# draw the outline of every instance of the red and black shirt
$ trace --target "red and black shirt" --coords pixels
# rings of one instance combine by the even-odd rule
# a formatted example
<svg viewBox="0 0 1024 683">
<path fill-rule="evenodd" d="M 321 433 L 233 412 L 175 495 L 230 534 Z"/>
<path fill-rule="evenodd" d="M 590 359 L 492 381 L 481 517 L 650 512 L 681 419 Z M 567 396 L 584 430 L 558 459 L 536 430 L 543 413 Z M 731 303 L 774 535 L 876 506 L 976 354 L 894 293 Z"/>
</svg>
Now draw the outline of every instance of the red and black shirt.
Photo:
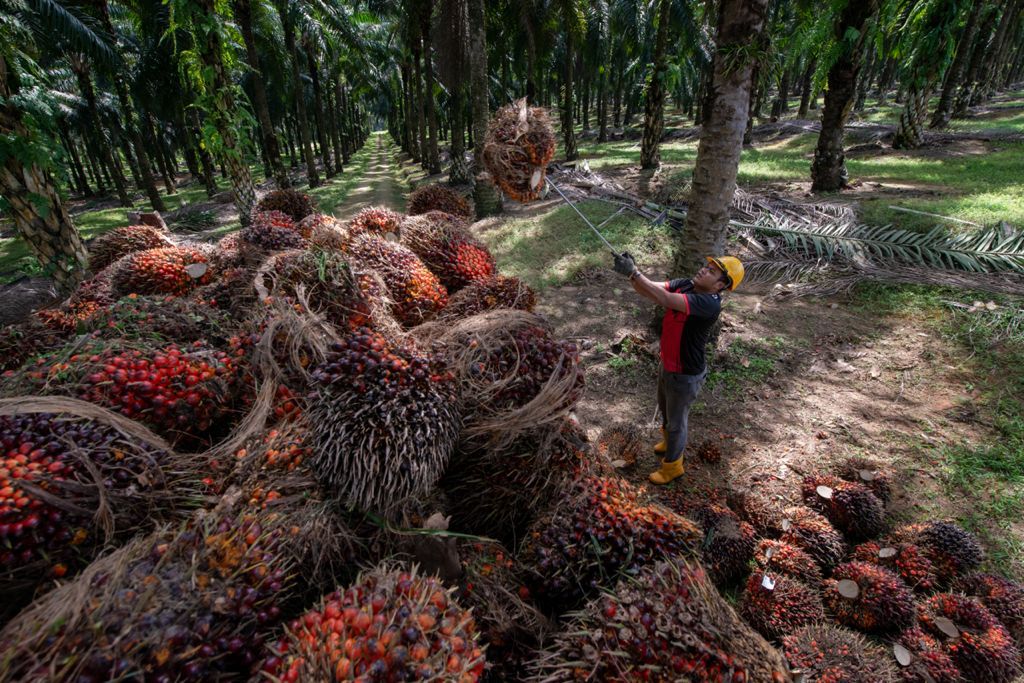
<svg viewBox="0 0 1024 683">
<path fill-rule="evenodd" d="M 660 345 L 662 362 L 665 370 L 669 372 L 696 375 L 702 373 L 705 368 L 705 349 L 712 326 L 719 316 L 721 308 L 721 295 L 693 293 L 693 282 L 689 279 L 677 279 L 666 283 L 666 291 L 685 295 L 686 305 L 683 311 L 667 309 L 663 320 Z"/>
</svg>

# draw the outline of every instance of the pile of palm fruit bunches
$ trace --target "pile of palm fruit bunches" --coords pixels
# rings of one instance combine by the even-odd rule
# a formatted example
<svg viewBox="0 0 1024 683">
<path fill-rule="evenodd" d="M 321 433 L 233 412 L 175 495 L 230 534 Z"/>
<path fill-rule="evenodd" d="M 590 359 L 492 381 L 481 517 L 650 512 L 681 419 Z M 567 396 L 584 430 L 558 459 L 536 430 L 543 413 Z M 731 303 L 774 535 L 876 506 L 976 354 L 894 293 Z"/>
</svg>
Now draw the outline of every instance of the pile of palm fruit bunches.
<svg viewBox="0 0 1024 683">
<path fill-rule="evenodd" d="M 662 504 L 646 490 L 616 475 L 609 448 L 591 443 L 571 412 L 583 391 L 577 346 L 554 335 L 526 284 L 500 273 L 488 249 L 472 235 L 462 198 L 443 186 L 417 193 L 414 216 L 370 207 L 345 224 L 319 212 L 308 196 L 290 189 L 264 196 L 247 227 L 213 244 L 188 243 L 148 225 L 118 228 L 92 242 L 95 269 L 68 301 L 3 331 L 0 412 L 0 681 L 481 681 L 1012 681 L 1020 671 L 1024 588 L 1007 578 L 982 572 L 983 552 L 973 535 L 946 520 L 899 526 L 886 513 L 898 486 L 891 473 L 863 459 L 806 478 L 785 502 L 755 493 L 686 505 Z M 518 118 L 499 131 L 514 143 Z"/>
</svg>

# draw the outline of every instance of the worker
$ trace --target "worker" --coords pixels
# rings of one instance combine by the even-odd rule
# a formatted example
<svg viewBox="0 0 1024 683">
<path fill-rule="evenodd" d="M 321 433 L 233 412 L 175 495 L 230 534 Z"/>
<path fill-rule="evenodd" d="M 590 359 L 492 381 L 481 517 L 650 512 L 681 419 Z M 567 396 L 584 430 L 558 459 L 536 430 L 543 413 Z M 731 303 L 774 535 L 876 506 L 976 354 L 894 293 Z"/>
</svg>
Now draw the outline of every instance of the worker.
<svg viewBox="0 0 1024 683">
<path fill-rule="evenodd" d="M 654 448 L 654 452 L 662 456 L 660 468 L 649 475 L 650 482 L 664 486 L 684 473 L 683 455 L 687 440 L 689 411 L 707 376 L 705 349 L 712 327 L 720 315 L 722 291 L 735 289 L 743 279 L 744 269 L 739 259 L 732 256 L 707 256 L 705 264 L 692 279 L 676 279 L 666 282 L 653 282 L 639 272 L 631 255 L 626 251 L 614 258 L 614 270 L 628 277 L 637 292 L 666 309 L 663 320 L 660 347 L 661 365 L 658 382 L 658 404 L 662 419 L 661 440 Z"/>
</svg>

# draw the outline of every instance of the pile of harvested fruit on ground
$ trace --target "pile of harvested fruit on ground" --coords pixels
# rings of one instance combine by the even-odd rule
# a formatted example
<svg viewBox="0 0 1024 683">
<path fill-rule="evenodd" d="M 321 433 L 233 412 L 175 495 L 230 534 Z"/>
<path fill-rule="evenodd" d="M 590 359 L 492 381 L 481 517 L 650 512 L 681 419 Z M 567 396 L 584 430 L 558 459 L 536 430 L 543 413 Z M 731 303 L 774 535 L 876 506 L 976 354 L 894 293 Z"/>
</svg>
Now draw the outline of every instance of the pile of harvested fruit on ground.
<svg viewBox="0 0 1024 683">
<path fill-rule="evenodd" d="M 245 228 L 213 244 L 191 243 L 147 226 L 126 226 L 93 243 L 91 276 L 65 304 L 37 314 L 0 336 L 0 594 L 0 681 L 210 680 L 227 681 L 795 681 L 1011 681 L 1021 671 L 1024 587 L 983 570 L 984 553 L 972 534 L 946 520 L 897 525 L 888 510 L 897 481 L 865 458 L 808 476 L 786 496 L 767 500 L 754 492 L 727 501 L 655 495 L 614 473 L 649 456 L 640 431 L 611 429 L 594 445 L 572 415 L 585 387 L 579 349 L 533 311 L 537 299 L 528 285 L 501 272 L 485 245 L 474 237 L 467 200 L 436 185 L 414 194 L 409 217 L 375 206 L 345 222 L 319 213 L 310 196 L 288 189 L 265 195 Z M 526 197 L 538 191 L 553 140 L 544 113 L 519 106 L 506 109 L 488 134 L 489 159 L 505 191 Z"/>
</svg>

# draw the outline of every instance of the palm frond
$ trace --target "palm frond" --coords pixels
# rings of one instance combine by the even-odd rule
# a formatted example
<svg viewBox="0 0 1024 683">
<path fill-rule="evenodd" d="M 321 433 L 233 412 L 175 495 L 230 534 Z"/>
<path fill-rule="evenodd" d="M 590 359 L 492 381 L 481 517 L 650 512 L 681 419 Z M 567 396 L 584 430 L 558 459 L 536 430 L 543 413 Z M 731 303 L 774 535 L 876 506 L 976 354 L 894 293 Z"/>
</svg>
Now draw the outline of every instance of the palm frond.
<svg viewBox="0 0 1024 683">
<path fill-rule="evenodd" d="M 99 65 L 108 69 L 117 68 L 119 61 L 119 57 L 111 45 L 109 36 L 105 36 L 98 28 L 94 28 L 89 19 L 75 12 L 72 8 L 57 0 L 26 0 L 27 6 L 31 9 L 38 26 L 37 32 L 41 36 L 57 36 L 73 50 L 83 53 Z"/>
</svg>

